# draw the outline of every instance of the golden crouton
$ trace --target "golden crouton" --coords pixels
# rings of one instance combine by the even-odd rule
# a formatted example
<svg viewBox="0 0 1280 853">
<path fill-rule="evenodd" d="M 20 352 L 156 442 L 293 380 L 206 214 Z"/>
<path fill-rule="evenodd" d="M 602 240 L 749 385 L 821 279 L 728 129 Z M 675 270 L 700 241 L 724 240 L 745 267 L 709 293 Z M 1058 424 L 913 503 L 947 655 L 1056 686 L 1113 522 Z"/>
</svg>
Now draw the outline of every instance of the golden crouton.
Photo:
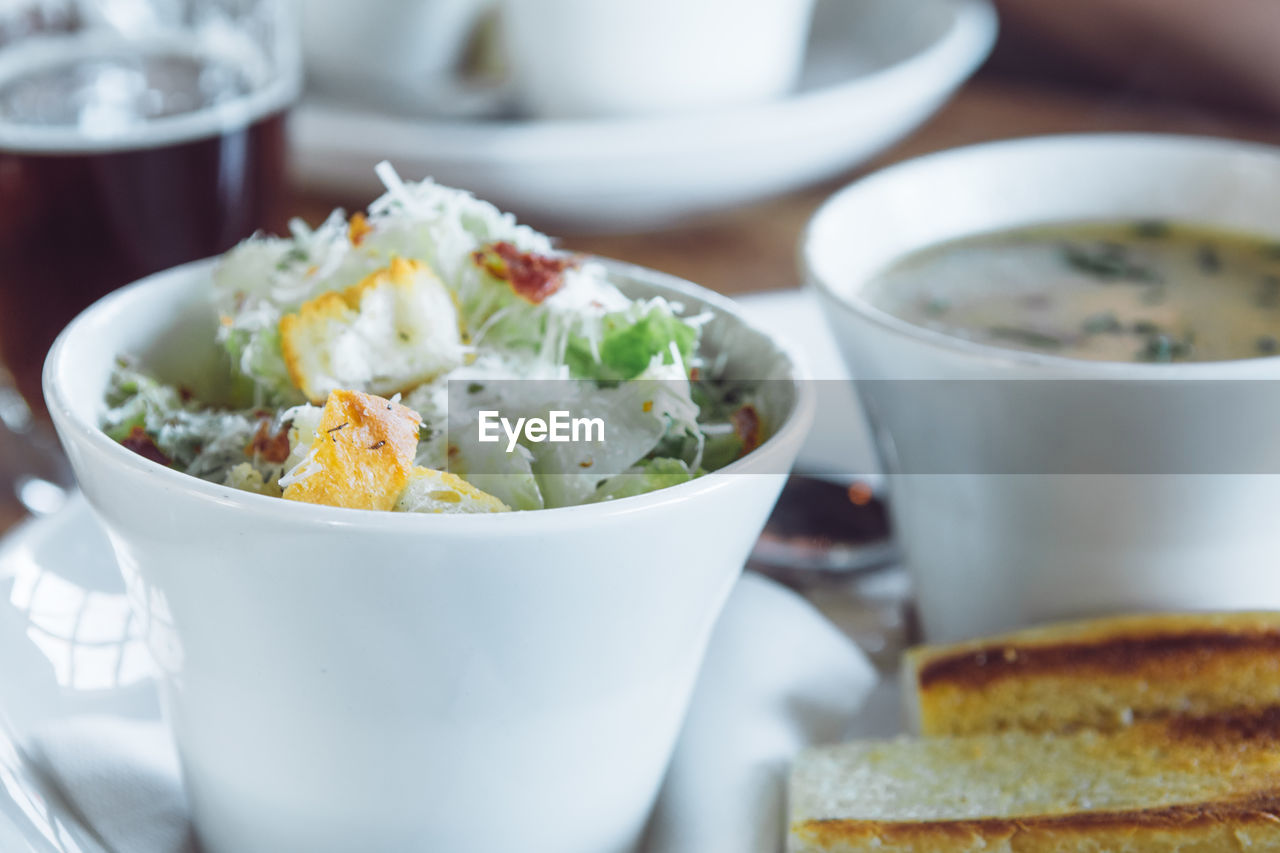
<svg viewBox="0 0 1280 853">
<path fill-rule="evenodd" d="M 373 273 L 347 290 L 327 292 L 301 305 L 296 312 L 283 316 L 279 324 L 282 352 L 291 380 L 311 402 L 319 404 L 336 388 L 352 389 L 387 396 L 408 390 L 460 365 L 463 357 L 462 337 L 453 296 L 427 265 L 396 257 L 388 267 Z"/>
<path fill-rule="evenodd" d="M 413 470 L 421 420 L 417 413 L 408 408 L 380 397 L 356 391 L 336 390 L 331 393 L 324 407 L 316 437 L 296 474 L 292 472 L 282 497 L 290 500 L 360 509 L 391 510 L 404 489 Z"/>
<path fill-rule="evenodd" d="M 495 496 L 481 490 L 454 474 L 424 467 L 415 467 L 411 473 L 409 482 L 395 505 L 397 511 L 429 513 L 487 513 L 511 511 L 509 507 Z"/>
</svg>

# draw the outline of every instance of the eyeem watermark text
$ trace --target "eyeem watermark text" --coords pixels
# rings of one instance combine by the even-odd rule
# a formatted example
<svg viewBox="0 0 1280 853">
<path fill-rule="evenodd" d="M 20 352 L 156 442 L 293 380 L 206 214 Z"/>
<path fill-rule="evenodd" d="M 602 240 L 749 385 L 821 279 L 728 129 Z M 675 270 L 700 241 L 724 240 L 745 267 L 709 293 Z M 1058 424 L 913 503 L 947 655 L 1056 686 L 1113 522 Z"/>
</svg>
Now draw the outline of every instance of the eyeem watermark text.
<svg viewBox="0 0 1280 853">
<path fill-rule="evenodd" d="M 548 418 L 519 418 L 513 423 L 495 410 L 481 410 L 478 414 L 478 441 L 488 443 L 499 442 L 504 432 L 507 439 L 507 453 L 513 452 L 522 435 L 526 441 L 534 443 L 551 442 L 556 443 L 585 441 L 603 443 L 605 439 L 605 426 L 602 418 L 572 417 L 569 411 L 553 410 L 548 413 Z"/>
</svg>

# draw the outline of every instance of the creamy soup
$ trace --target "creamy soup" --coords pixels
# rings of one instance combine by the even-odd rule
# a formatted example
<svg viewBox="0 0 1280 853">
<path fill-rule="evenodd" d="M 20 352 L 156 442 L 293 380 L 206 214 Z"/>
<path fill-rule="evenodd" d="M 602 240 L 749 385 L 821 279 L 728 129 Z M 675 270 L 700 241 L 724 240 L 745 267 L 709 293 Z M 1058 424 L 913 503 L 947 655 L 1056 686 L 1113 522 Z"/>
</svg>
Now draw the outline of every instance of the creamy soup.
<svg viewBox="0 0 1280 853">
<path fill-rule="evenodd" d="M 1280 242 L 1261 237 L 1163 221 L 1055 225 L 998 232 L 947 242 L 907 256 L 868 285 L 865 295 L 878 308 L 913 323 L 973 341 L 1076 358 L 1112 361 L 1214 361 L 1280 354 Z"/>
</svg>

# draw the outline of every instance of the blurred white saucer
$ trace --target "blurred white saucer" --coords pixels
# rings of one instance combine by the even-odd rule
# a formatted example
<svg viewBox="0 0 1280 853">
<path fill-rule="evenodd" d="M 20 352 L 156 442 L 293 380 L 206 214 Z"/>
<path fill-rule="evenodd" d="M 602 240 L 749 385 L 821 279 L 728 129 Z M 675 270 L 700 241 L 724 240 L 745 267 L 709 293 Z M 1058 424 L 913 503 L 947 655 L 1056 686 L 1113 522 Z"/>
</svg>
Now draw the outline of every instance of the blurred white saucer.
<svg viewBox="0 0 1280 853">
<path fill-rule="evenodd" d="M 303 101 L 292 119 L 293 163 L 297 178 L 308 187 L 364 197 L 379 193 L 372 166 L 388 158 L 405 177 L 432 176 L 443 183 L 463 187 L 523 217 L 579 232 L 638 229 L 663 224 L 694 213 L 740 204 L 815 182 L 858 164 L 904 136 L 932 114 L 987 55 L 995 38 L 996 17 L 988 0 L 825 0 L 818 5 L 800 87 L 791 97 L 757 105 L 691 115 L 618 119 L 533 121 L 486 119 L 464 120 L 403 117 L 313 97 Z"/>
<path fill-rule="evenodd" d="M 145 719 L 159 715 L 159 706 L 139 625 L 130 614 L 120 575 L 109 555 L 110 546 L 78 493 L 60 511 L 44 518 L 29 520 L 7 533 L 0 544 L 0 656 L 5 668 L 4 689 L 0 689 L 0 849 L 6 853 L 105 853 L 104 848 L 65 803 L 48 777 L 39 770 L 27 751 L 31 736 L 43 723 L 72 715 L 110 713 L 124 718 Z"/>
</svg>

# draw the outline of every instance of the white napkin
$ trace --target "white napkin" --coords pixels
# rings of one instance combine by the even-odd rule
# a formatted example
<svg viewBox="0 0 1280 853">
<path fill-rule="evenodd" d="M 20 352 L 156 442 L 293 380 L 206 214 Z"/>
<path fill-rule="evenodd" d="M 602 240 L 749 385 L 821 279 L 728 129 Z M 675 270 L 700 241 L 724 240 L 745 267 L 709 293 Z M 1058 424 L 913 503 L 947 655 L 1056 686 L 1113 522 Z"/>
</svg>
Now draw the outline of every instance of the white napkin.
<svg viewBox="0 0 1280 853">
<path fill-rule="evenodd" d="M 778 853 L 783 840 L 785 782 L 791 757 L 807 745 L 840 739 L 875 681 L 874 671 L 858 649 L 800 596 L 773 582 L 748 572 L 736 586 L 715 629 L 692 703 L 642 850 L 653 853 Z M 33 734 L 28 749 L 77 814 L 113 853 L 186 853 L 193 850 L 175 753 L 160 722 L 84 715 L 55 721 Z"/>
</svg>

